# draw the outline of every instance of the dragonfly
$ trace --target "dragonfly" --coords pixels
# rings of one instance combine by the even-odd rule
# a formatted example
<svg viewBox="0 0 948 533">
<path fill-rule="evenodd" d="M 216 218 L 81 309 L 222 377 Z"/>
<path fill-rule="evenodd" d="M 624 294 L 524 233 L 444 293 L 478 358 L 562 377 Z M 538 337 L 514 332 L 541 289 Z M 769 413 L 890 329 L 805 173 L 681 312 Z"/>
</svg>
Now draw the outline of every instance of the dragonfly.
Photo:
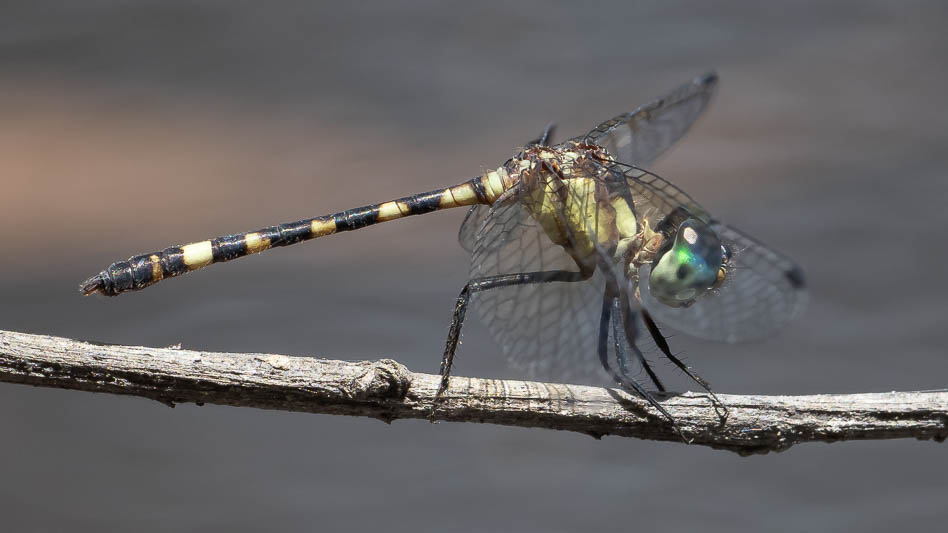
<svg viewBox="0 0 948 533">
<path fill-rule="evenodd" d="M 767 337 L 793 319 L 806 305 L 804 273 L 791 259 L 717 219 L 677 186 L 645 169 L 683 136 L 706 108 L 718 85 L 718 76 L 711 71 L 676 88 L 663 97 L 597 125 L 587 133 L 554 145 L 552 124 L 499 167 L 456 185 L 330 214 L 168 248 L 119 261 L 80 284 L 81 293 L 112 296 L 149 287 L 161 281 L 216 264 L 268 250 L 397 219 L 460 207 L 470 207 L 458 234 L 462 247 L 471 254 L 470 276 L 456 300 L 440 368 L 441 380 L 435 403 L 445 398 L 468 307 L 473 307 L 504 354 L 517 365 L 535 374 L 563 375 L 593 368 L 601 377 L 642 398 L 681 434 L 677 421 L 658 399 L 667 390 L 647 357 L 645 343 L 655 350 L 706 391 L 724 423 L 728 411 L 704 380 L 671 351 L 662 326 L 702 339 L 730 342 Z"/>
</svg>

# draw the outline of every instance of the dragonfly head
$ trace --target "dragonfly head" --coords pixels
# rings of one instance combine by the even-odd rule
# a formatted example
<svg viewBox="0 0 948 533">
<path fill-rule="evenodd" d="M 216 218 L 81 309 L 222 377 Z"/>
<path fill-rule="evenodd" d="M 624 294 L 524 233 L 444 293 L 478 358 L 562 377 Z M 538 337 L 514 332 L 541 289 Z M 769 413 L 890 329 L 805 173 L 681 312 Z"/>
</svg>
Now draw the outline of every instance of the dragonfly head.
<svg viewBox="0 0 948 533">
<path fill-rule="evenodd" d="M 716 233 L 704 222 L 695 218 L 688 218 L 681 223 L 673 239 L 666 239 L 654 258 L 648 279 L 649 291 L 659 302 L 674 307 L 687 307 L 696 301 L 702 294 L 723 282 L 726 271 L 724 267 L 729 255 Z"/>
</svg>

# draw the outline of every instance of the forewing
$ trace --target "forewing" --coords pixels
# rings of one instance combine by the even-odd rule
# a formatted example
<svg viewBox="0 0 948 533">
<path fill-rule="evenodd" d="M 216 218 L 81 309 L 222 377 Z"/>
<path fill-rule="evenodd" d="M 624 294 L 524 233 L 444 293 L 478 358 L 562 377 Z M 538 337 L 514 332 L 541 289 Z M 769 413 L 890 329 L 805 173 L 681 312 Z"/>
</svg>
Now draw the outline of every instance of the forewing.
<svg viewBox="0 0 948 533">
<path fill-rule="evenodd" d="M 654 230 L 665 217 L 680 209 L 685 209 L 692 216 L 707 222 L 711 220 L 710 214 L 689 195 L 675 185 L 653 173 L 640 168 L 619 163 L 608 164 L 610 175 L 617 176 L 617 179 L 623 179 L 631 191 L 635 202 L 635 209 L 638 216 L 647 219 Z"/>
<path fill-rule="evenodd" d="M 602 146 L 620 162 L 631 165 L 647 166 L 667 150 L 684 135 L 706 107 L 716 88 L 718 79 L 716 73 L 709 72 L 677 88 L 662 98 L 642 106 L 634 111 L 622 114 L 599 125 L 584 136 L 572 139 Z"/>
</svg>

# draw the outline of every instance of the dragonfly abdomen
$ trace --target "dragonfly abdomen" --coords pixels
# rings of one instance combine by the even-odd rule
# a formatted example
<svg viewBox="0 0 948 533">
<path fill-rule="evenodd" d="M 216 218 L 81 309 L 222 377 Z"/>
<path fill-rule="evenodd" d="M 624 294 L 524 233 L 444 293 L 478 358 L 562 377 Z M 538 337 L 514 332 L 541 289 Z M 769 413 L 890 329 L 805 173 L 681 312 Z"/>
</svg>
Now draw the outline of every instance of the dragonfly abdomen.
<svg viewBox="0 0 948 533">
<path fill-rule="evenodd" d="M 113 296 L 129 291 L 140 290 L 167 278 L 175 277 L 209 265 L 228 261 L 277 247 L 290 245 L 336 233 L 358 229 L 378 223 L 450 208 L 480 204 L 490 204 L 513 184 L 505 171 L 497 170 L 457 185 L 341 212 L 270 227 L 251 232 L 228 235 L 180 246 L 173 246 L 160 251 L 134 256 L 124 261 L 115 262 L 103 271 L 82 283 L 79 289 L 86 295 L 97 293 Z"/>
</svg>

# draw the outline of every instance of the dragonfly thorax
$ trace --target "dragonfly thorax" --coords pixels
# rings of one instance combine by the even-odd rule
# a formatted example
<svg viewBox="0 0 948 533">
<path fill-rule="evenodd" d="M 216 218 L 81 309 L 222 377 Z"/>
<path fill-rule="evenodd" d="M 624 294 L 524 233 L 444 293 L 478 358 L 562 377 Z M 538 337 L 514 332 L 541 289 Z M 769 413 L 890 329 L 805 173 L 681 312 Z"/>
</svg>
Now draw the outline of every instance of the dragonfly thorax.
<svg viewBox="0 0 948 533">
<path fill-rule="evenodd" d="M 624 188 L 611 187 L 609 182 L 615 178 L 610 168 L 613 158 L 605 149 L 597 145 L 574 142 L 569 142 L 555 147 L 529 147 L 520 156 L 510 160 L 506 166 L 507 173 L 518 185 L 518 200 L 553 242 L 563 247 L 582 269 L 594 268 L 604 257 L 636 255 L 643 241 L 631 196 L 619 194 Z"/>
</svg>

